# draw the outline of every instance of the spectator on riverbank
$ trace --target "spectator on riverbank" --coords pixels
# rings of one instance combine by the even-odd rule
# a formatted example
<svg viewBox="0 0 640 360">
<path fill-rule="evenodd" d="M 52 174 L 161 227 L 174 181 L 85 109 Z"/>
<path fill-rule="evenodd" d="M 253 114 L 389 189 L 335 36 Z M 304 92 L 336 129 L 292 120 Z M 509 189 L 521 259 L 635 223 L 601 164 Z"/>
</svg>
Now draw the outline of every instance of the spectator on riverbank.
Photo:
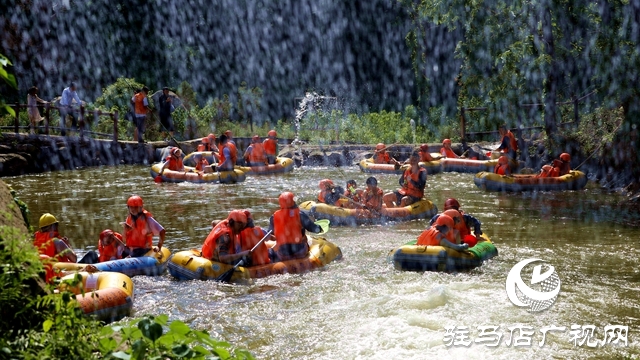
<svg viewBox="0 0 640 360">
<path fill-rule="evenodd" d="M 28 89 L 27 100 L 27 111 L 30 122 L 30 134 L 35 134 L 35 129 L 38 122 L 39 122 L 45 119 L 41 117 L 37 104 L 39 103 L 43 104 L 47 104 L 48 102 L 38 97 L 38 88 L 34 86 Z"/>
<path fill-rule="evenodd" d="M 148 111 L 149 111 L 149 105 L 147 96 L 149 91 L 148 87 L 144 86 L 141 91 L 137 93 L 132 97 L 131 101 L 134 105 L 135 113 L 135 119 L 134 124 L 136 129 L 134 135 L 138 143 L 144 143 L 143 136 L 145 129 L 145 123 Z"/>
<path fill-rule="evenodd" d="M 76 111 L 73 107 L 74 99 L 78 107 L 82 107 L 82 103 L 76 91 L 76 84 L 73 82 L 71 82 L 69 87 L 64 89 L 61 96 L 59 109 L 60 115 L 60 127 L 61 135 L 64 136 L 66 135 L 66 117 L 71 115 L 72 121 L 72 130 L 76 132 L 78 124 L 78 119 L 76 115 Z"/>
<path fill-rule="evenodd" d="M 169 137 L 171 140 L 174 135 L 174 126 L 173 121 L 171 115 L 175 109 L 172 103 L 172 98 L 169 94 L 169 88 L 164 86 L 162 90 L 163 92 L 159 98 L 158 103 L 159 108 L 158 110 L 160 121 L 164 129 L 164 130 L 168 131 Z M 162 137 L 166 137 L 165 132 L 164 131 Z"/>
</svg>

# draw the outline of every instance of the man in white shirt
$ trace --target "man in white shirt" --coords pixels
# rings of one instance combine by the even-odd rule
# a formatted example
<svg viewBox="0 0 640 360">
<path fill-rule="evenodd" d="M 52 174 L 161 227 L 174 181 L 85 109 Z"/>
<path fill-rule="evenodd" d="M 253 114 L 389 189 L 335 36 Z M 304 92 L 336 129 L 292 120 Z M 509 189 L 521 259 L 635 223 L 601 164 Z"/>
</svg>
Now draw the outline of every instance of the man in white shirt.
<svg viewBox="0 0 640 360">
<path fill-rule="evenodd" d="M 73 100 L 75 100 L 77 106 L 81 107 L 82 103 L 76 92 L 76 84 L 73 82 L 71 82 L 70 86 L 64 89 L 60 101 L 60 106 L 59 110 L 60 114 L 60 121 L 61 135 L 64 136 L 66 135 L 66 119 L 67 115 L 72 116 L 72 130 L 77 130 L 77 117 L 73 108 Z"/>
</svg>

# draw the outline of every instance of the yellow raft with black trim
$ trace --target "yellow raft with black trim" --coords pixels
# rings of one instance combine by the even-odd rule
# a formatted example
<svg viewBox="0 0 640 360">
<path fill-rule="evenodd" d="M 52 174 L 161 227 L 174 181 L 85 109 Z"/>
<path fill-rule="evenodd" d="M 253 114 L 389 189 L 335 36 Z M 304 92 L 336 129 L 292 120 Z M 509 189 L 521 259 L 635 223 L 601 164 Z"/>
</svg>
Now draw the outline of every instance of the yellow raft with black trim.
<svg viewBox="0 0 640 360">
<path fill-rule="evenodd" d="M 166 269 L 168 260 L 171 256 L 171 252 L 168 248 L 164 247 L 158 252 L 151 250 L 143 256 L 139 257 L 115 260 L 92 264 L 98 271 L 118 272 L 130 276 L 142 275 L 153 276 L 162 275 Z M 53 265 L 54 271 L 82 271 L 86 269 L 87 264 L 75 263 L 58 262 Z"/>
<path fill-rule="evenodd" d="M 115 321 L 130 315 L 133 307 L 134 287 L 130 278 L 126 275 L 120 273 L 110 272 L 99 272 L 95 273 L 81 272 L 77 274 L 82 277 L 81 283 L 76 286 L 71 286 L 66 283 L 73 281 L 76 274 L 71 274 L 66 276 L 61 279 L 62 283 L 59 287 L 59 291 L 68 291 L 74 294 L 81 308 L 86 315 L 94 316 L 100 320 L 107 321 Z"/>
<path fill-rule="evenodd" d="M 404 207 L 392 208 L 387 208 L 383 206 L 380 211 L 374 211 L 367 209 L 358 208 L 354 209 L 350 208 L 336 206 L 313 201 L 306 201 L 300 204 L 299 208 L 315 218 L 316 219 L 329 219 L 332 225 L 342 225 L 355 226 L 365 224 L 374 224 L 399 221 L 405 221 L 430 218 L 438 213 L 438 209 L 434 203 L 427 199 L 423 199 L 415 203 Z"/>
<path fill-rule="evenodd" d="M 575 190 L 580 190 L 584 188 L 588 180 L 586 176 L 583 172 L 576 170 L 572 170 L 568 174 L 557 177 L 553 177 L 539 178 L 534 175 L 527 175 L 515 174 L 510 176 L 506 176 L 488 172 L 481 172 L 475 175 L 474 182 L 479 188 L 489 191 L 515 192 L 524 191 L 552 191 Z"/>
<path fill-rule="evenodd" d="M 416 245 L 416 240 L 410 242 L 393 250 L 389 253 L 388 260 L 393 263 L 396 270 L 411 271 L 426 271 L 449 272 L 467 271 L 475 268 L 481 266 L 483 262 L 498 255 L 498 252 L 494 245 L 484 233 L 481 237 L 484 241 L 479 241 L 474 247 L 464 251 L 458 251 L 453 249 L 440 246 L 430 246 Z"/>
<path fill-rule="evenodd" d="M 369 173 L 392 174 L 403 174 L 410 166 L 409 164 L 405 164 L 400 166 L 392 164 L 376 164 L 372 158 L 371 158 L 361 160 L 358 164 L 362 172 Z M 420 162 L 419 165 L 427 170 L 427 174 L 434 174 L 442 172 L 441 160 L 436 160 L 429 162 Z M 436 153 L 430 154 L 434 157 L 440 156 L 440 154 Z"/>
<path fill-rule="evenodd" d="M 343 257 L 339 247 L 323 238 L 309 237 L 310 247 L 307 258 L 290 260 L 263 265 L 248 267 L 238 266 L 231 277 L 231 282 L 240 282 L 255 278 L 261 278 L 272 275 L 289 273 L 294 274 L 307 272 L 324 266 L 334 260 L 339 260 Z M 214 280 L 227 271 L 233 269 L 232 265 L 212 261 L 201 256 L 201 251 L 194 249 L 175 253 L 169 261 L 168 268 L 171 275 L 180 280 Z"/>
<path fill-rule="evenodd" d="M 180 182 L 203 183 L 233 183 L 242 182 L 246 179 L 246 175 L 242 170 L 236 169 L 233 171 L 218 171 L 210 173 L 197 173 L 194 167 L 185 166 L 185 171 L 176 171 L 165 169 L 162 176 L 160 176 L 163 182 L 170 182 L 175 183 Z M 151 166 L 150 174 L 155 180 L 161 169 L 163 163 L 156 163 Z"/>
<path fill-rule="evenodd" d="M 294 166 L 294 162 L 291 158 L 283 157 L 276 157 L 275 164 L 271 164 L 262 166 L 236 166 L 235 168 L 241 170 L 247 174 L 251 174 L 262 175 L 282 173 L 288 172 L 293 170 Z"/>
</svg>

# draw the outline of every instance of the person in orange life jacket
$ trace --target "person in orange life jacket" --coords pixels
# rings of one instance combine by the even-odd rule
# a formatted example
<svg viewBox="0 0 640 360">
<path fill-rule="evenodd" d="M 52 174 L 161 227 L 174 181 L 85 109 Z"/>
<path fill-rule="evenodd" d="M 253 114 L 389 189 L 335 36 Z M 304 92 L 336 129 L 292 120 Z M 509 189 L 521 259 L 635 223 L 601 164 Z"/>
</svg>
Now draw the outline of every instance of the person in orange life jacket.
<svg viewBox="0 0 640 360">
<path fill-rule="evenodd" d="M 447 158 L 460 158 L 453 150 L 451 147 L 452 143 L 450 139 L 444 139 L 442 145 L 443 143 L 443 146 L 440 150 L 442 157 Z"/>
<path fill-rule="evenodd" d="M 543 165 L 541 169 L 539 174 L 535 176 L 538 178 L 555 177 L 559 176 L 559 174 L 558 169 L 550 165 Z"/>
<path fill-rule="evenodd" d="M 271 130 L 268 132 L 268 136 L 263 142 L 263 143 L 268 164 L 275 164 L 277 155 L 277 133 L 275 130 Z"/>
<path fill-rule="evenodd" d="M 166 168 L 173 171 L 185 171 L 182 159 L 182 152 L 178 147 L 173 147 L 170 151 L 170 155 L 166 158 L 159 172 L 159 175 L 162 175 Z"/>
<path fill-rule="evenodd" d="M 247 210 L 243 210 L 247 218 L 247 223 L 245 228 L 240 233 L 238 237 L 238 243 L 236 246 L 236 253 L 240 253 L 244 251 L 249 251 L 266 235 L 266 231 L 260 227 L 255 225 L 251 213 Z M 269 248 L 264 241 L 251 253 L 251 256 L 246 256 L 243 258 L 244 262 L 244 266 L 255 266 L 268 264 L 270 263 Z"/>
<path fill-rule="evenodd" d="M 259 135 L 254 135 L 252 139 L 252 143 L 245 151 L 243 156 L 248 167 L 249 166 L 264 166 L 267 164 L 267 160 L 265 151 L 264 146 L 260 139 Z"/>
<path fill-rule="evenodd" d="M 354 201 L 358 202 L 362 202 L 362 200 L 363 190 L 357 189 L 357 184 L 355 180 L 351 179 L 346 182 L 346 189 L 343 195 L 348 198 L 353 200 Z"/>
<path fill-rule="evenodd" d="M 513 159 L 516 159 L 518 147 L 516 139 L 513 133 L 507 128 L 505 123 L 499 126 L 498 130 L 501 137 L 501 145 L 494 151 L 499 151 Z"/>
<path fill-rule="evenodd" d="M 99 257 L 98 262 L 102 262 L 121 259 L 126 257 L 130 254 L 126 246 L 122 240 L 123 238 L 121 234 L 114 231 L 110 229 L 106 229 L 101 232 L 99 238 L 98 247 Z"/>
<path fill-rule="evenodd" d="M 195 170 L 200 173 L 212 173 L 213 171 L 212 167 L 210 165 L 205 157 L 198 153 L 195 153 L 193 156 L 195 164 Z"/>
<path fill-rule="evenodd" d="M 318 202 L 325 203 L 331 205 L 340 206 L 340 199 L 344 193 L 344 189 L 339 186 L 335 186 L 333 182 L 329 179 L 324 179 L 319 182 L 320 193 L 318 195 Z"/>
<path fill-rule="evenodd" d="M 273 248 L 269 250 L 271 262 L 282 261 L 307 257 L 309 248 L 305 231 L 309 231 L 314 233 L 318 233 L 322 231 L 321 227 L 313 222 L 305 212 L 301 212 L 294 200 L 294 194 L 290 192 L 283 192 L 279 197 L 280 210 L 278 210 L 271 216 L 270 221 L 269 230 L 272 230 L 276 240 L 276 244 Z"/>
<path fill-rule="evenodd" d="M 159 252 L 164 242 L 165 236 L 165 230 L 153 217 L 151 213 L 143 209 L 143 201 L 141 197 L 137 195 L 133 195 L 127 200 L 128 214 L 126 221 L 121 223 L 123 227 L 123 241 L 129 249 L 130 257 L 138 257 L 143 256 L 152 249 L 156 252 Z M 159 239 L 157 247 L 154 247 L 152 241 L 154 235 L 158 235 Z"/>
<path fill-rule="evenodd" d="M 426 185 L 427 175 L 426 169 L 419 166 L 419 155 L 414 151 L 409 158 L 410 168 L 406 170 L 399 180 L 401 188 L 394 192 L 391 192 L 384 195 L 383 200 L 387 208 L 395 207 L 396 206 L 403 207 L 414 203 L 422 199 L 424 195 L 424 189 Z"/>
<path fill-rule="evenodd" d="M 205 240 L 202 247 L 202 256 L 207 259 L 227 264 L 235 264 L 244 257 L 247 257 L 249 250 L 236 252 L 236 248 L 238 243 L 238 237 L 243 230 L 247 227 L 248 220 L 245 213 L 240 210 L 234 210 L 230 212 L 225 220 L 219 221 L 211 231 Z"/>
<path fill-rule="evenodd" d="M 367 187 L 364 192 L 362 196 L 363 203 L 366 208 L 371 209 L 375 211 L 380 211 L 382 207 L 383 201 L 383 190 L 377 187 L 377 179 L 374 177 L 370 177 L 366 179 L 366 183 Z"/>
<path fill-rule="evenodd" d="M 391 157 L 386 151 L 386 147 L 384 143 L 378 143 L 376 146 L 373 158 L 374 158 L 374 163 L 377 164 L 389 164 L 400 165 L 397 160 Z"/>
<path fill-rule="evenodd" d="M 507 156 L 502 154 L 498 160 L 498 164 L 494 167 L 494 173 L 505 176 L 507 176 L 511 175 L 511 171 L 509 165 L 509 160 Z"/>
<path fill-rule="evenodd" d="M 231 130 L 226 130 L 224 133 L 225 136 L 227 136 L 228 142 L 231 144 L 236 145 L 232 135 L 233 135 Z"/>
<path fill-rule="evenodd" d="M 553 166 L 555 170 L 556 170 L 558 174 L 557 176 L 562 176 L 570 173 L 571 169 L 570 163 L 571 159 L 571 156 L 567 153 L 562 153 L 559 157 L 559 159 L 555 159 L 553 162 Z"/>
<path fill-rule="evenodd" d="M 39 230 L 34 233 L 34 245 L 42 255 L 47 255 L 55 261 L 64 262 L 70 262 L 75 263 L 77 260 L 77 256 L 72 250 L 68 240 L 66 237 L 60 236 L 58 229 L 59 224 L 55 216 L 49 213 L 44 213 L 39 220 Z"/>
<path fill-rule="evenodd" d="M 135 111 L 135 130 L 134 137 L 138 137 L 137 138 L 138 143 L 143 143 L 143 136 L 145 129 L 145 122 L 149 109 L 149 105 L 147 95 L 149 91 L 148 87 L 144 86 L 141 91 L 137 93 L 132 97 L 131 102 L 133 103 Z"/>
<path fill-rule="evenodd" d="M 459 202 L 454 198 L 448 198 L 444 204 L 444 210 L 445 212 L 452 210 L 458 211 L 462 217 L 462 224 L 461 224 L 455 228 L 459 230 L 461 239 L 471 247 L 475 246 L 476 242 L 481 241 L 481 236 L 483 233 L 481 229 L 481 222 L 473 216 L 468 214 L 461 210 Z M 435 214 L 430 221 L 430 225 L 433 225 L 439 216 L 439 214 Z M 471 235 L 471 228 L 476 236 Z"/>
<path fill-rule="evenodd" d="M 233 158 L 233 154 L 231 150 L 231 145 L 229 145 L 227 135 L 221 135 L 219 139 L 219 162 L 217 166 L 219 171 L 233 171 L 235 163 L 235 158 Z"/>
<path fill-rule="evenodd" d="M 420 157 L 420 161 L 423 162 L 428 162 L 438 160 L 444 158 L 445 156 L 432 157 L 429 151 L 429 146 L 426 144 L 422 144 L 419 149 L 418 152 Z"/>
<path fill-rule="evenodd" d="M 428 246 L 441 246 L 453 249 L 459 251 L 463 251 L 468 249 L 469 245 L 465 243 L 460 245 L 454 243 L 454 220 L 448 215 L 441 214 L 432 226 L 427 229 L 420 234 L 417 240 L 417 245 Z"/>
</svg>

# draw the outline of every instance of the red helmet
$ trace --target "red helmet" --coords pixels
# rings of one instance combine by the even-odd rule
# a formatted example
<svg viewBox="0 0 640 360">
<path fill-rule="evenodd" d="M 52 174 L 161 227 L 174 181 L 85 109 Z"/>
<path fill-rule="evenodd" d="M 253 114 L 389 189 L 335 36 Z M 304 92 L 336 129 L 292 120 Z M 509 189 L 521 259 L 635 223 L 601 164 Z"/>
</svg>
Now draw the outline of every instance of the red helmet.
<svg viewBox="0 0 640 360">
<path fill-rule="evenodd" d="M 279 198 L 279 202 L 281 209 L 285 209 L 294 207 L 295 205 L 294 198 L 294 194 L 291 192 L 284 192 L 280 194 Z"/>
<path fill-rule="evenodd" d="M 202 137 L 202 143 L 205 143 L 206 144 L 210 142 L 209 138 L 208 137 L 204 137 L 203 139 Z"/>
<path fill-rule="evenodd" d="M 451 209 L 459 210 L 460 206 L 459 202 L 454 198 L 450 198 L 446 200 L 444 204 L 444 209 L 445 211 Z"/>
<path fill-rule="evenodd" d="M 567 153 L 563 153 L 558 157 L 564 162 L 570 162 L 571 158 L 571 156 Z"/>
<path fill-rule="evenodd" d="M 420 152 L 427 153 L 429 152 L 429 146 L 426 144 L 422 144 L 419 149 Z"/>
<path fill-rule="evenodd" d="M 447 144 L 449 145 L 453 144 L 452 143 L 450 139 L 444 139 L 443 141 L 443 145 Z"/>
<path fill-rule="evenodd" d="M 507 157 L 508 156 L 503 155 L 499 157 L 498 162 L 499 165 L 506 165 L 510 162 L 509 161 Z"/>
<path fill-rule="evenodd" d="M 134 207 L 142 207 L 143 205 L 143 201 L 141 197 L 137 195 L 131 195 L 127 201 L 127 206 Z"/>
<path fill-rule="evenodd" d="M 172 155 L 176 157 L 180 157 L 182 153 L 180 149 L 176 147 L 173 147 L 170 152 Z"/>
<path fill-rule="evenodd" d="M 100 240 L 103 241 L 104 241 L 108 238 L 114 234 L 114 232 L 110 229 L 104 229 L 100 234 Z"/>
<path fill-rule="evenodd" d="M 324 179 L 319 182 L 319 187 L 321 190 L 330 189 L 336 186 L 334 184 L 330 179 Z"/>
<path fill-rule="evenodd" d="M 453 219 L 449 216 L 444 214 L 440 214 L 437 219 L 434 225 L 437 226 L 446 226 L 450 229 L 454 229 L 454 223 Z"/>
<path fill-rule="evenodd" d="M 258 135 L 254 135 L 252 138 L 253 142 L 260 142 L 260 137 Z"/>
<path fill-rule="evenodd" d="M 277 132 L 275 130 L 271 130 L 268 132 L 268 136 L 273 137 L 277 137 Z"/>
<path fill-rule="evenodd" d="M 459 211 L 454 209 L 451 209 L 444 211 L 443 214 L 452 218 L 454 222 L 454 226 L 456 224 L 461 224 L 462 222 L 462 217 Z"/>
<path fill-rule="evenodd" d="M 380 150 L 385 148 L 385 147 L 384 143 L 378 143 L 375 148 L 376 150 Z"/>
<path fill-rule="evenodd" d="M 244 211 L 240 210 L 234 210 L 229 213 L 227 220 L 234 220 L 234 222 L 239 222 L 245 224 L 247 223 L 247 217 Z"/>
</svg>

